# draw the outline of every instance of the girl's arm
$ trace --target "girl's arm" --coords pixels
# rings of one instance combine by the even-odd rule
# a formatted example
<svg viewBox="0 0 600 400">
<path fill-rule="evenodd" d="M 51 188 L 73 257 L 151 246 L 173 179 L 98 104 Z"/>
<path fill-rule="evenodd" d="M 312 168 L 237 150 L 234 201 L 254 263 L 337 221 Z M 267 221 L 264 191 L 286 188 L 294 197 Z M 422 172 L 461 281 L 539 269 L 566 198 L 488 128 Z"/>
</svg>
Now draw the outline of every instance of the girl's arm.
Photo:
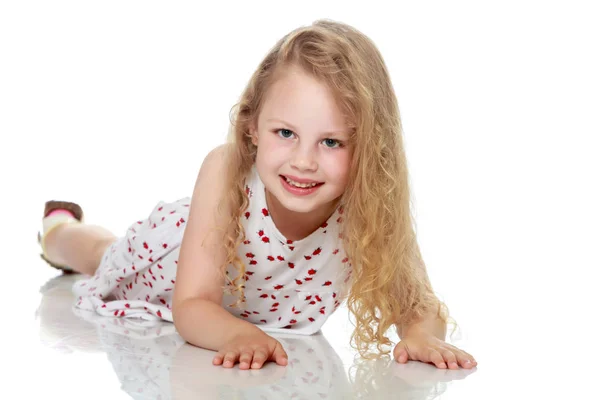
<svg viewBox="0 0 600 400">
<path fill-rule="evenodd" d="M 419 334 L 427 334 L 432 335 L 443 341 L 446 339 L 446 324 L 438 315 L 437 308 L 425 315 L 419 320 L 414 322 L 409 325 L 407 324 L 402 325 L 396 324 L 397 333 L 401 339 L 413 333 Z M 424 282 L 426 288 L 431 288 L 431 282 L 425 265 L 422 261 L 422 257 L 417 244 L 415 244 L 415 251 L 417 255 L 416 272 L 418 275 L 420 280 Z M 431 296 L 435 296 L 432 292 Z"/>
<path fill-rule="evenodd" d="M 445 342 L 446 336 L 446 324 L 444 320 L 439 317 L 437 307 L 431 310 L 418 320 L 409 324 L 396 324 L 398 334 L 401 340 L 396 346 L 393 353 L 396 360 L 401 363 L 405 363 L 409 360 L 420 361 L 433 364 L 440 368 L 458 369 L 459 367 L 470 368 L 477 366 L 477 363 L 472 355 L 450 344 Z M 432 288 L 424 265 L 420 261 L 418 272 L 422 280 L 426 281 L 426 288 Z"/>
<path fill-rule="evenodd" d="M 222 217 L 218 214 L 217 208 L 225 188 L 227 145 L 222 145 L 211 151 L 206 157 L 201 167 L 195 186 L 190 207 L 190 212 L 180 251 L 173 301 L 173 318 L 175 326 L 180 335 L 188 342 L 199 347 L 214 350 L 218 350 L 241 332 L 251 333 L 261 330 L 255 325 L 233 316 L 221 306 L 224 280 L 218 271 L 226 256 L 222 240 L 222 230 L 215 232 L 213 228 L 224 226 L 227 217 L 231 215 L 230 210 L 225 210 Z"/>
</svg>

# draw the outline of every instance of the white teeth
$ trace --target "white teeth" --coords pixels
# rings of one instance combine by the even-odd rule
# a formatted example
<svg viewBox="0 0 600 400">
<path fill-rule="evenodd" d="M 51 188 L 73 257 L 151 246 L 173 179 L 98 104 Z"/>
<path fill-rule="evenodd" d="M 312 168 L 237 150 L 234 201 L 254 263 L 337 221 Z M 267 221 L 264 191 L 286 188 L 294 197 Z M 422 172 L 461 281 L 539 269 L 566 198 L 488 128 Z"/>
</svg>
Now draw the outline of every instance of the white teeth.
<svg viewBox="0 0 600 400">
<path fill-rule="evenodd" d="M 319 183 L 298 183 L 289 179 L 290 178 L 284 177 L 289 184 L 297 187 L 304 188 L 308 188 L 316 186 Z"/>
</svg>

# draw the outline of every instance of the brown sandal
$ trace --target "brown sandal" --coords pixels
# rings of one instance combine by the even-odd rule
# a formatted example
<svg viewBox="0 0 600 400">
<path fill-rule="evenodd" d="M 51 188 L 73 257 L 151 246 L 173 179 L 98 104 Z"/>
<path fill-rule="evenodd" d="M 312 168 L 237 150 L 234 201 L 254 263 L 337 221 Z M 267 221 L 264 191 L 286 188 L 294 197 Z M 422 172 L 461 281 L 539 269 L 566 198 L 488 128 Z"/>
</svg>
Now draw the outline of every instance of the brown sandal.
<svg viewBox="0 0 600 400">
<path fill-rule="evenodd" d="M 52 200 L 45 203 L 44 214 L 44 218 L 48 216 L 51 212 L 58 209 L 62 209 L 70 211 L 78 221 L 83 222 L 83 213 L 82 209 L 78 204 L 70 202 L 62 201 L 56 201 Z M 72 274 L 77 272 L 66 266 L 59 265 L 49 260 L 44 254 L 42 243 L 42 234 L 38 231 L 38 242 L 42 248 L 42 252 L 39 256 L 52 267 L 61 270 L 65 274 Z"/>
</svg>

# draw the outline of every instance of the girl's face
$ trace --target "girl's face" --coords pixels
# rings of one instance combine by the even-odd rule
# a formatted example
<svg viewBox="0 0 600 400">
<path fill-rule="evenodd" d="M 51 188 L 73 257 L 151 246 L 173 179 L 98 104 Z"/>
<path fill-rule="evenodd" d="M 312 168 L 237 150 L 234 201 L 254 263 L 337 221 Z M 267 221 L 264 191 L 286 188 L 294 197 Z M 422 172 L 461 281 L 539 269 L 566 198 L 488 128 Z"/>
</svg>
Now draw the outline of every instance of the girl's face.
<svg viewBox="0 0 600 400">
<path fill-rule="evenodd" d="M 271 87 L 267 94 L 258 118 L 257 127 L 250 129 L 253 143 L 258 146 L 256 162 L 256 168 L 267 190 L 279 205 L 292 212 L 305 213 L 316 211 L 323 212 L 331 208 L 344 191 L 347 185 L 351 152 L 348 141 L 350 136 L 343 117 L 327 86 L 319 82 L 296 67 L 289 67 Z M 316 187 L 309 189 L 300 189 L 287 182 L 286 178 L 299 183 L 319 183 Z"/>
</svg>

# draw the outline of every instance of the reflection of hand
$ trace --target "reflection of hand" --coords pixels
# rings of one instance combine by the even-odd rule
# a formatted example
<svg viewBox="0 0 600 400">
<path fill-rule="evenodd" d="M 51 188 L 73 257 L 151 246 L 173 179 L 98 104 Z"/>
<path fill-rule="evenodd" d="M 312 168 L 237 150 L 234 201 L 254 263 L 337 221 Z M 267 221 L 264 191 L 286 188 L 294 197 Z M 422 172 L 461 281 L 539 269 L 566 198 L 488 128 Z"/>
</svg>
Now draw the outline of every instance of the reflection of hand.
<svg viewBox="0 0 600 400">
<path fill-rule="evenodd" d="M 409 336 L 404 337 L 396 346 L 394 350 L 394 358 L 400 363 L 405 363 L 409 360 L 419 361 L 432 364 L 441 369 L 459 369 L 459 366 L 469 369 L 478 365 L 475 359 L 469 354 L 444 341 L 439 339 L 433 335 L 425 332 L 413 333 Z"/>
<path fill-rule="evenodd" d="M 356 399 L 371 399 L 405 398 L 426 400 L 440 397 L 448 388 L 450 382 L 463 379 L 476 371 L 474 368 L 454 370 L 436 368 L 420 362 L 409 362 L 401 364 L 387 357 L 382 357 L 374 360 L 364 359 L 355 359 L 353 364 L 350 368 L 349 373 Z"/>
<path fill-rule="evenodd" d="M 475 369 L 461 369 L 453 371 L 446 369 L 432 368 L 428 365 L 420 363 L 412 363 L 400 364 L 393 362 L 390 365 L 392 375 L 403 380 L 406 383 L 412 387 L 426 387 L 430 388 L 433 384 L 439 386 L 444 383 L 464 379 L 468 376 L 476 371 Z"/>
<path fill-rule="evenodd" d="M 245 332 L 238 335 L 220 349 L 212 361 L 214 365 L 222 365 L 226 368 L 232 368 L 239 359 L 240 365 L 239 369 L 260 369 L 266 361 L 273 361 L 282 366 L 287 365 L 288 356 L 280 342 L 262 331 L 258 330 L 251 333 Z"/>
</svg>

